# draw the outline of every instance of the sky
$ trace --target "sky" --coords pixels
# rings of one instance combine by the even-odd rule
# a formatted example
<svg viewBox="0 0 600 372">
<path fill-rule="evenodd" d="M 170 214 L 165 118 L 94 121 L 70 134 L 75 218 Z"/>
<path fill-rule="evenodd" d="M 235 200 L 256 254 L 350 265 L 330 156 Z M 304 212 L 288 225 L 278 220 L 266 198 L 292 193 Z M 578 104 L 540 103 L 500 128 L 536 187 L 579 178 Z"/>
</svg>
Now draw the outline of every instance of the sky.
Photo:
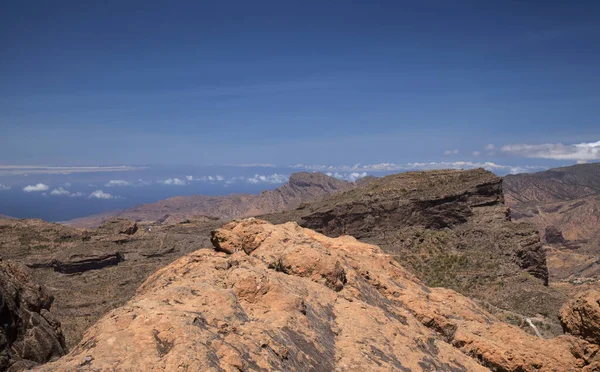
<svg viewBox="0 0 600 372">
<path fill-rule="evenodd" d="M 124 203 L 144 202 L 183 192 L 179 185 L 163 181 L 228 173 L 219 187 L 190 188 L 187 192 L 215 194 L 231 192 L 230 178 L 274 177 L 281 181 L 295 170 L 324 171 L 346 179 L 352 174 L 378 174 L 416 169 L 484 167 L 499 174 L 536 171 L 550 167 L 600 160 L 600 2 L 594 1 L 397 1 L 240 1 L 29 1 L 3 0 L 0 17 L 0 214 L 9 200 L 52 192 L 63 184 L 81 184 L 81 189 L 68 192 L 83 198 Z M 143 199 L 107 192 L 109 181 L 150 182 L 157 191 Z M 126 166 L 135 168 L 123 180 L 106 170 L 51 171 L 28 168 L 15 173 L 15 166 L 94 167 Z M 253 191 L 250 181 L 238 182 L 238 191 Z M 23 191 L 42 183 L 49 190 Z M 113 198 L 97 197 L 94 192 L 110 193 Z M 60 191 L 52 196 L 74 197 Z"/>
<path fill-rule="evenodd" d="M 37 1 L 33 2 L 8 0 L 0 13 L 0 163 L 9 164 L 96 165 L 186 164 L 197 165 L 252 163 L 297 164 L 342 164 L 457 160 L 480 160 L 486 146 L 596 143 L 600 138 L 600 73 L 600 3 L 593 1 L 451 1 L 185 1 Z M 536 163 L 519 152 L 499 151 L 484 160 L 519 164 Z"/>
</svg>

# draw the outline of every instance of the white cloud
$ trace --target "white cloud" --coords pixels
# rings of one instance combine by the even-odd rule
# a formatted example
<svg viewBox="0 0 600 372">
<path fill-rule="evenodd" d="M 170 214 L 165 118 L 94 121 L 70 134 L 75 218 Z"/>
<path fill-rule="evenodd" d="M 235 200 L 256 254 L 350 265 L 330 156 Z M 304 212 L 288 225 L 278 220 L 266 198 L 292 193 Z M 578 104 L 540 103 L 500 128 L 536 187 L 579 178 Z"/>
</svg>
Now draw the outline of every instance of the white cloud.
<svg viewBox="0 0 600 372">
<path fill-rule="evenodd" d="M 0 184 L 0 191 L 3 191 L 11 189 L 11 187 L 6 185 Z"/>
<path fill-rule="evenodd" d="M 24 192 L 36 192 L 47 191 L 49 188 L 49 186 L 45 184 L 41 183 L 39 183 L 35 185 L 28 185 L 25 187 L 23 189 Z"/>
<path fill-rule="evenodd" d="M 481 155 L 481 152 L 477 151 L 475 151 L 471 154 L 475 157 L 477 157 Z"/>
<path fill-rule="evenodd" d="M 110 180 L 109 182 L 104 185 L 107 187 L 122 187 L 131 186 L 131 183 L 127 181 L 123 180 Z"/>
<path fill-rule="evenodd" d="M 59 196 L 68 195 L 72 194 L 69 191 L 62 187 L 58 187 L 50 192 L 50 195 Z"/>
<path fill-rule="evenodd" d="M 191 182 L 192 181 L 194 180 L 194 177 L 190 175 L 188 175 L 187 177 L 186 175 L 186 180 Z"/>
<path fill-rule="evenodd" d="M 451 150 L 446 150 L 444 153 L 444 155 L 448 156 L 451 155 L 455 155 L 459 153 L 459 150 L 458 149 L 455 149 Z"/>
<path fill-rule="evenodd" d="M 194 179 L 196 180 L 206 182 L 221 182 L 225 181 L 225 177 L 224 177 L 220 175 L 216 175 L 214 176 L 210 175 L 208 176 L 204 176 Z"/>
<path fill-rule="evenodd" d="M 89 198 L 106 199 L 110 199 L 117 198 L 109 193 L 106 193 L 101 190 L 96 190 L 89 195 Z"/>
<path fill-rule="evenodd" d="M 84 196 L 84 194 L 80 192 L 75 192 L 73 193 L 63 187 L 58 187 L 50 192 L 50 195 L 55 196 L 60 196 L 79 197 Z"/>
<path fill-rule="evenodd" d="M 173 185 L 182 186 L 186 185 L 186 181 L 183 180 L 178 178 L 170 178 L 159 182 L 166 185 Z"/>
<path fill-rule="evenodd" d="M 596 142 L 567 145 L 559 144 L 540 144 L 536 145 L 526 144 L 511 144 L 502 146 L 501 151 L 505 153 L 528 158 L 538 158 L 560 160 L 600 160 L 600 141 Z"/>
<path fill-rule="evenodd" d="M 489 144 L 485 146 L 485 150 L 488 151 L 494 151 L 495 149 L 495 145 L 493 144 Z"/>
<path fill-rule="evenodd" d="M 326 172 L 325 174 L 331 177 L 352 182 L 354 182 L 360 179 L 365 177 L 369 174 L 366 172 L 354 172 L 348 173 L 330 172 Z"/>
<path fill-rule="evenodd" d="M 257 184 L 259 183 L 282 184 L 288 181 L 289 176 L 275 173 L 276 174 L 266 175 L 262 175 L 256 174 L 252 177 L 247 178 L 246 181 L 249 183 Z"/>
</svg>

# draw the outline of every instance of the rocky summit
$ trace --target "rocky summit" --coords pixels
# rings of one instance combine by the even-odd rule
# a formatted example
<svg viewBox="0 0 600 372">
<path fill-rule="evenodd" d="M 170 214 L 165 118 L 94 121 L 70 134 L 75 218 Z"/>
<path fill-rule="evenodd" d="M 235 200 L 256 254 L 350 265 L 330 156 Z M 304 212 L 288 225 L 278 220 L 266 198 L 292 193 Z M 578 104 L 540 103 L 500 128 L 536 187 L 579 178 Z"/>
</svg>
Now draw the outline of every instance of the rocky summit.
<svg viewBox="0 0 600 372">
<path fill-rule="evenodd" d="M 349 236 L 330 238 L 292 223 L 274 225 L 261 220 L 249 219 L 228 224 L 212 233 L 215 250 L 199 250 L 180 259 L 152 275 L 126 304 L 110 312 L 87 331 L 82 341 L 66 357 L 37 369 L 43 371 L 171 370 L 208 371 L 280 370 L 285 371 L 556 371 L 597 370 L 599 345 L 576 336 L 566 335 L 551 339 L 539 339 L 514 326 L 502 322 L 472 301 L 450 289 L 430 288 L 401 266 L 396 258 L 383 252 L 379 247 L 360 242 Z"/>
<path fill-rule="evenodd" d="M 351 235 L 364 242 L 375 244 L 394 257 L 405 267 L 430 286 L 450 288 L 478 300 L 496 315 L 507 321 L 531 330 L 527 318 L 538 326 L 545 335 L 550 336 L 562 333 L 557 314 L 566 297 L 562 292 L 548 286 L 548 272 L 545 254 L 536 228 L 530 224 L 510 221 L 509 209 L 504 203 L 502 179 L 483 169 L 467 170 L 448 170 L 402 173 L 379 178 L 364 185 L 297 208 L 261 217 L 275 223 L 293 221 L 332 237 Z"/>
</svg>

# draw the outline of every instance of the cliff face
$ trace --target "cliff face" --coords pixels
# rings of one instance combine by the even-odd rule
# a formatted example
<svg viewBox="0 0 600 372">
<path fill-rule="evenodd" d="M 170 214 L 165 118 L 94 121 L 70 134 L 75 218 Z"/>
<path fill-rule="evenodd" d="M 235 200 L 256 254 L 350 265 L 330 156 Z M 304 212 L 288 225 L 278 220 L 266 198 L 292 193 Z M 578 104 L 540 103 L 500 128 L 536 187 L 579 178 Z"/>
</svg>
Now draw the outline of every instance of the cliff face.
<svg viewBox="0 0 600 372">
<path fill-rule="evenodd" d="M 258 194 L 235 194 L 224 196 L 204 196 L 200 195 L 172 197 L 152 204 L 146 204 L 121 211 L 74 219 L 66 224 L 76 227 L 97 227 L 105 220 L 117 217 L 131 219 L 137 221 L 157 221 L 169 216 L 171 220 L 176 220 L 180 221 L 201 215 L 227 219 L 245 217 L 274 212 L 290 208 L 294 208 L 302 203 L 318 200 L 323 197 L 339 191 L 348 190 L 356 185 L 350 182 L 339 180 L 321 173 L 298 172 L 291 175 L 287 183 L 278 188 Z"/>
<path fill-rule="evenodd" d="M 545 319 L 539 319 L 553 329 L 549 333 L 561 332 L 555 317 L 566 297 L 557 291 L 547 287 L 548 277 L 546 258 L 536 229 L 528 224 L 511 222 L 508 209 L 504 204 L 501 179 L 489 172 L 480 169 L 465 171 L 452 170 L 442 171 L 412 172 L 383 177 L 357 188 L 329 197 L 294 210 L 263 216 L 267 220 L 278 223 L 291 221 L 333 237 L 348 234 L 362 241 L 379 245 L 385 252 L 389 253 L 429 285 L 451 288 L 469 296 L 485 301 L 499 308 L 529 316 L 546 313 Z"/>
<path fill-rule="evenodd" d="M 187 370 L 228 371 L 251 370 L 319 371 L 432 371 L 556 371 L 593 370 L 600 367 L 597 360 L 598 346 L 573 336 L 544 340 L 528 334 L 517 327 L 503 323 L 467 298 L 451 290 L 427 287 L 376 246 L 362 243 L 351 237 L 330 238 L 292 223 L 275 226 L 260 220 L 251 219 L 231 223 L 212 233 L 216 251 L 200 250 L 182 258 L 153 275 L 139 288 L 135 297 L 123 306 L 112 311 L 87 331 L 82 342 L 61 360 L 43 366 L 40 370 L 50 371 L 91 370 Z"/>
<path fill-rule="evenodd" d="M 53 299 L 46 289 L 34 281 L 30 271 L 18 263 L 5 261 L 0 258 L 0 370 L 6 370 L 15 371 L 31 367 L 48 361 L 57 359 L 66 353 L 65 343 L 60 324 L 50 311 Z"/>
</svg>

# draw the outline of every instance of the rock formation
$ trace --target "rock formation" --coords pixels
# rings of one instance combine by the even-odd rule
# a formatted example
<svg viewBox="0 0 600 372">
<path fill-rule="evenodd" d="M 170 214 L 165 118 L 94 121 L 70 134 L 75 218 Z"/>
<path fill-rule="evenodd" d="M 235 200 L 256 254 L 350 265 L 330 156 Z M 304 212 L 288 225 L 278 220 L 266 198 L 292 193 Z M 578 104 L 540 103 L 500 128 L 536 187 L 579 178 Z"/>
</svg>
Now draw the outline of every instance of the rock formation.
<svg viewBox="0 0 600 372">
<path fill-rule="evenodd" d="M 45 288 L 36 283 L 33 279 L 30 271 L 20 264 L 0 259 L 0 370 L 16 371 L 35 366 L 58 358 L 66 353 L 65 343 L 60 324 L 50 311 L 53 300 Z"/>
<path fill-rule="evenodd" d="M 561 328 L 557 320 L 558 310 L 565 300 L 564 294 L 547 286 L 548 276 L 545 256 L 538 233 L 531 224 L 510 222 L 508 209 L 504 204 L 501 179 L 490 172 L 480 169 L 466 171 L 448 170 L 401 173 L 380 178 L 367 184 L 291 210 L 260 217 L 275 223 L 290 221 L 333 237 L 347 234 L 365 242 L 379 245 L 385 252 L 391 254 L 429 286 L 451 288 L 492 305 L 489 309 L 496 308 L 534 318 L 549 326 L 548 335 L 561 333 Z M 529 329 L 523 316 L 518 323 Z"/>
<path fill-rule="evenodd" d="M 162 370 L 219 371 L 273 370 L 298 371 L 486 371 L 590 371 L 599 369 L 597 345 L 569 335 L 547 340 L 527 334 L 517 327 L 503 323 L 469 299 L 449 289 L 427 287 L 377 246 L 361 243 L 349 236 L 330 238 L 291 223 L 276 226 L 260 220 L 251 219 L 231 223 L 212 233 L 217 251 L 199 250 L 182 258 L 151 276 L 138 290 L 136 296 L 124 305 L 112 311 L 87 331 L 82 341 L 66 357 L 38 369 L 44 371 Z"/>
<path fill-rule="evenodd" d="M 177 196 L 151 204 L 147 204 L 116 212 L 108 212 L 97 215 L 75 219 L 66 224 L 76 227 L 96 227 L 104 221 L 115 217 L 119 217 L 137 221 L 156 221 L 168 218 L 182 221 L 197 215 L 201 215 L 226 219 L 245 217 L 274 212 L 290 208 L 294 208 L 302 203 L 314 201 L 342 190 L 347 190 L 356 186 L 356 184 L 334 178 L 318 172 L 311 173 L 299 172 L 291 175 L 287 183 L 273 190 L 264 191 L 259 194 L 235 194 L 224 196 L 204 196 L 200 195 L 188 196 Z M 363 180 L 360 184 L 367 182 Z"/>
</svg>

